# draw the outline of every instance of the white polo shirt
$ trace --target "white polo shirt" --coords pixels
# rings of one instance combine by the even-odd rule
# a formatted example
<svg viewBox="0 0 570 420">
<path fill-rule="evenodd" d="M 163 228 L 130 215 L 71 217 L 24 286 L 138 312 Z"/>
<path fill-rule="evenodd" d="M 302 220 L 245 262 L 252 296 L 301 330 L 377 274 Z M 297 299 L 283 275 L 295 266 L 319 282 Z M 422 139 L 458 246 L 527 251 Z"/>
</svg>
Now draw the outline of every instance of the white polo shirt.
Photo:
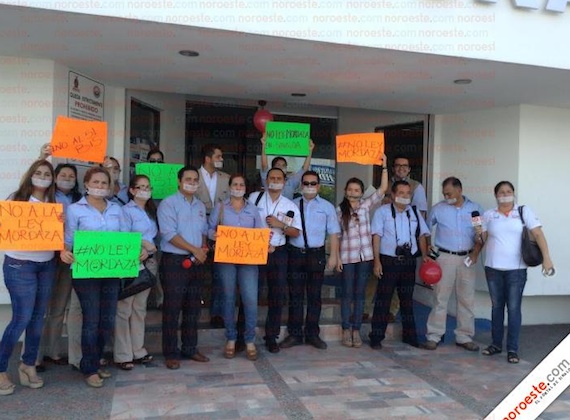
<svg viewBox="0 0 570 420">
<path fill-rule="evenodd" d="M 513 210 L 506 216 L 498 210 L 498 208 L 488 210 L 483 214 L 482 227 L 483 232 L 488 232 L 488 236 L 486 244 L 486 249 L 485 266 L 500 270 L 507 270 L 524 269 L 528 267 L 523 261 L 521 253 L 521 240 L 523 225 L 520 219 L 518 208 L 519 206 L 515 204 Z M 542 226 L 536 215 L 532 211 L 526 204 L 523 209 L 523 217 L 526 225 L 529 230 Z"/>
<path fill-rule="evenodd" d="M 265 192 L 257 204 L 257 208 L 260 214 L 263 227 L 267 228 L 266 216 L 274 215 L 278 220 L 283 221 L 288 212 L 292 211 L 294 215 L 290 226 L 299 230 L 302 231 L 302 227 L 299 208 L 289 199 L 281 195 L 274 201 L 271 198 L 268 192 Z M 275 247 L 285 245 L 286 239 L 282 229 L 278 228 L 271 228 L 272 234 L 269 244 Z M 249 198 L 249 202 L 255 205 L 257 198 L 261 192 L 253 192 Z"/>
</svg>

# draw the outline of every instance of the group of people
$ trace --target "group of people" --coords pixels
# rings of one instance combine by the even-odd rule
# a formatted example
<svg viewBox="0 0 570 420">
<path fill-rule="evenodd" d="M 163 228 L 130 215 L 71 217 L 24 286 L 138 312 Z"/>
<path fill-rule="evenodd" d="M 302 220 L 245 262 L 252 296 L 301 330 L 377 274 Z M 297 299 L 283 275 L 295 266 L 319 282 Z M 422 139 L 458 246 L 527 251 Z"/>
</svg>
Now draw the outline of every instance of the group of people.
<svg viewBox="0 0 570 420">
<path fill-rule="evenodd" d="M 422 184 L 409 178 L 410 162 L 404 155 L 394 158 L 393 177 L 389 179 L 386 155 L 380 163 L 382 172 L 380 187 L 366 198 L 363 181 L 351 177 L 344 188 L 344 198 L 337 208 L 319 195 L 320 175 L 309 169 L 314 142 L 301 170 L 287 177 L 287 162 L 282 156 L 274 159 L 269 167 L 262 137 L 262 169 L 263 190 L 246 196 L 246 178 L 240 174 L 229 175 L 223 172 L 223 153 L 218 145 L 205 145 L 200 168 L 187 165 L 178 171 L 178 192 L 156 203 L 151 197 L 152 185 L 147 175 L 135 175 L 127 186 L 121 183 L 119 161 L 107 156 L 103 164 L 89 168 L 83 178 L 84 196 L 79 192 L 76 167 L 62 163 L 54 169 L 47 159 L 49 148 L 43 149 L 41 158 L 32 164 L 9 200 L 63 204 L 64 246 L 58 257 L 54 251 L 7 251 L 3 268 L 6 285 L 11 296 L 13 316 L 0 342 L 0 395 L 9 395 L 16 389 L 7 374 L 8 361 L 21 334 L 26 331 L 22 362 L 18 369 L 21 385 L 37 389 L 44 385 L 35 368 L 45 359 L 56 364 L 70 363 L 80 370 L 89 386 L 100 387 L 111 374 L 102 353 L 106 345 L 112 345 L 115 365 L 127 371 L 154 359 L 143 346 L 148 290 L 118 301 L 120 279 L 73 279 L 69 268 L 74 261 L 73 247 L 75 231 L 141 232 L 140 269 L 148 269 L 161 280 L 157 299 L 162 305 L 162 349 L 167 369 L 179 369 L 182 357 L 203 363 L 210 360 L 197 348 L 203 278 L 212 277 L 212 315 L 222 317 L 226 332 L 223 356 L 230 359 L 243 349 L 249 361 L 258 359 L 255 345 L 259 286 L 262 279 L 266 282 L 268 309 L 263 340 L 270 353 L 305 343 L 324 350 L 328 345 L 320 338 L 321 290 L 326 269 L 342 272 L 342 345 L 357 348 L 362 346 L 361 328 L 366 284 L 372 272 L 377 279 L 369 342 L 372 349 L 380 349 L 394 306 L 394 294 L 398 296 L 403 328 L 402 339 L 406 344 L 435 351 L 445 331 L 448 300 L 454 289 L 458 300 L 456 344 L 475 352 L 473 315 L 475 268 L 481 249 L 486 246 L 485 271 L 492 301 L 493 343 L 482 351 L 488 356 L 502 352 L 504 311 L 505 304 L 509 312 L 507 347 L 509 362 L 518 362 L 518 337 L 521 321 L 520 308 L 527 267 L 520 255 L 521 222 L 512 184 L 504 180 L 494 188 L 498 207 L 484 213 L 481 230 L 472 224 L 472 214 L 483 210 L 463 195 L 461 181 L 453 176 L 442 182 L 444 200 L 431 208 L 426 222 L 427 202 Z M 212 263 L 218 225 L 271 229 L 267 265 Z M 417 258 L 426 261 L 436 253 L 444 276 L 434 288 L 434 304 L 428 320 L 426 343 L 418 344 L 412 301 Z M 552 270 L 547 243 L 536 215 L 525 205 L 524 219 L 544 255 L 543 269 Z M 63 358 L 60 342 L 65 310 L 68 305 L 68 361 Z M 287 336 L 279 343 L 282 309 L 288 300 Z M 146 160 L 158 163 L 165 162 L 163 153 L 152 149 Z M 435 229 L 433 248 L 430 253 L 430 232 Z M 325 243 L 328 237 L 331 248 L 327 259 Z M 292 196 L 300 188 L 300 197 Z M 240 317 L 236 317 L 238 299 Z"/>
</svg>

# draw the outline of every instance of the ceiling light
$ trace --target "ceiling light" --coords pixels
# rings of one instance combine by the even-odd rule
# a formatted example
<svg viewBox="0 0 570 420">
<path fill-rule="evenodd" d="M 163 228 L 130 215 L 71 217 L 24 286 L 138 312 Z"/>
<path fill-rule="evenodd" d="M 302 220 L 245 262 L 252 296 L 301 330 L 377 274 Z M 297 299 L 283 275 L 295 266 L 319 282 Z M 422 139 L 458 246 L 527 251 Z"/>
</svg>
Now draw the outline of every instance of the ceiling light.
<svg viewBox="0 0 570 420">
<path fill-rule="evenodd" d="M 291 96 L 296 97 L 306 97 L 307 95 L 306 93 L 296 92 L 295 93 L 291 93 Z"/>
<path fill-rule="evenodd" d="M 195 57 L 199 56 L 199 53 L 197 51 L 189 50 L 182 50 L 178 52 L 180 53 L 179 54 L 186 57 Z"/>
<path fill-rule="evenodd" d="M 473 79 L 457 79 L 452 83 L 459 85 L 466 85 L 471 84 L 472 80 Z"/>
</svg>

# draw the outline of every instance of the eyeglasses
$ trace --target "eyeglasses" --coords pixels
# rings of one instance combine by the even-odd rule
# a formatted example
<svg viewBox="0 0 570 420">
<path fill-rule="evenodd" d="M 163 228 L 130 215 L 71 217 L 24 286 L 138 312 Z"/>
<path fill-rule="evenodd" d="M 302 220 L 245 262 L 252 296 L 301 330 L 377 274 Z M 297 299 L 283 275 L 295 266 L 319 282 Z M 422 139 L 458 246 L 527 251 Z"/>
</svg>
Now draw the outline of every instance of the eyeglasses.
<svg viewBox="0 0 570 420">
<path fill-rule="evenodd" d="M 152 191 L 152 187 L 148 186 L 136 186 L 134 187 L 133 188 L 133 189 L 149 191 Z"/>
<path fill-rule="evenodd" d="M 149 161 L 147 162 L 152 163 L 163 163 L 165 162 L 161 159 L 149 159 Z"/>
<path fill-rule="evenodd" d="M 406 164 L 395 164 L 392 166 L 396 169 L 403 168 L 401 169 L 406 169 L 410 168 L 410 165 Z"/>
<path fill-rule="evenodd" d="M 318 185 L 318 182 L 316 181 L 303 181 L 302 185 L 303 184 L 305 186 L 314 186 Z"/>
</svg>

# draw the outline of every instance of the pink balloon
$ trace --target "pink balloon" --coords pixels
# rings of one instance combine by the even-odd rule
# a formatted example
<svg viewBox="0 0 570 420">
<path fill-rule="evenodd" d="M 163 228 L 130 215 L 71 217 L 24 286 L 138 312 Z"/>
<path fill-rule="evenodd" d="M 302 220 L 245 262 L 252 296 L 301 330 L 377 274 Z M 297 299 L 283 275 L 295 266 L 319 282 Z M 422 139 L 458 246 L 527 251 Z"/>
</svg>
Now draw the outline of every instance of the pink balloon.
<svg viewBox="0 0 570 420">
<path fill-rule="evenodd" d="M 266 123 L 269 121 L 273 121 L 273 116 L 269 111 L 262 109 L 256 112 L 253 119 L 255 127 L 263 134 L 265 131 Z"/>
</svg>

